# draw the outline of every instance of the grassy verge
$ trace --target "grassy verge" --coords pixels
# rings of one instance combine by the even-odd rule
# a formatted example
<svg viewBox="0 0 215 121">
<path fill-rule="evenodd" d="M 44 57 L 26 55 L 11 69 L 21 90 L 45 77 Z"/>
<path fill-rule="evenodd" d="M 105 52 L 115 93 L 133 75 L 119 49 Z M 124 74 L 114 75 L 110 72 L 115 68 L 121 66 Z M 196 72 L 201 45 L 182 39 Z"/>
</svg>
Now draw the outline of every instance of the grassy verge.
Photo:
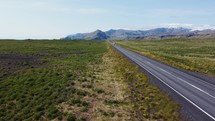
<svg viewBox="0 0 215 121">
<path fill-rule="evenodd" d="M 148 78 L 141 72 L 139 71 L 137 66 L 134 65 L 125 58 L 120 54 L 119 53 L 114 51 L 112 47 L 110 50 L 112 54 L 111 54 L 114 59 L 115 63 L 115 67 L 114 65 L 115 71 L 121 79 L 125 81 L 123 82 L 127 83 L 128 87 L 127 93 L 129 93 L 129 98 L 133 105 L 133 111 L 134 111 L 133 115 L 133 119 L 138 120 L 163 120 L 174 121 L 179 120 L 179 106 L 175 103 L 165 94 L 160 91 L 157 87 L 153 86 L 148 82 Z"/>
<path fill-rule="evenodd" d="M 144 55 L 166 63 L 171 65 L 189 70 L 195 71 L 207 74 L 213 76 L 215 76 L 215 39 L 169 39 L 165 40 L 161 40 L 137 41 L 117 41 L 115 42 L 127 48 L 140 53 Z"/>
<path fill-rule="evenodd" d="M 72 114 L 74 114 L 77 116 L 85 117 L 86 120 L 98 121 L 105 120 L 109 121 L 128 120 L 132 120 L 131 115 L 130 117 L 132 110 L 132 106 L 129 99 L 127 98 L 128 94 L 126 93 L 127 87 L 125 82 L 119 77 L 114 73 L 114 69 L 115 61 L 108 48 L 108 52 L 103 55 L 102 59 L 102 63 L 97 64 L 91 63 L 88 64 L 87 68 L 88 75 L 86 79 L 86 80 L 79 81 L 75 81 L 74 84 L 75 89 L 82 90 L 82 92 L 86 92 L 86 95 L 78 92 L 76 92 L 84 97 L 82 99 L 78 96 L 74 97 L 76 98 L 71 98 L 67 101 L 60 104 L 59 104 L 58 108 L 62 111 L 61 112 Z M 83 105 L 83 102 L 87 102 L 87 105 Z"/>
</svg>

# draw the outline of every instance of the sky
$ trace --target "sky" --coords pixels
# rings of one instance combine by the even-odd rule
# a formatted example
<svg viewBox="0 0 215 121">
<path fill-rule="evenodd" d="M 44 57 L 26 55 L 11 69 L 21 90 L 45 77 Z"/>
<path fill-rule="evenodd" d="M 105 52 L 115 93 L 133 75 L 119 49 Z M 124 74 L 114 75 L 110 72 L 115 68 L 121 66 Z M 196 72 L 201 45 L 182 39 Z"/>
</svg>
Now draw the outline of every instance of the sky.
<svg viewBox="0 0 215 121">
<path fill-rule="evenodd" d="M 175 27 L 182 26 L 195 27 L 193 28 L 215 27 L 215 0 L 0 0 L 0 39 L 26 39 L 30 38 L 41 39 L 56 39 L 64 37 L 71 34 L 90 32 L 99 29 L 105 31 L 111 29 L 130 29 L 134 30 L 139 29 L 147 29 L 165 26 L 171 26 Z"/>
</svg>

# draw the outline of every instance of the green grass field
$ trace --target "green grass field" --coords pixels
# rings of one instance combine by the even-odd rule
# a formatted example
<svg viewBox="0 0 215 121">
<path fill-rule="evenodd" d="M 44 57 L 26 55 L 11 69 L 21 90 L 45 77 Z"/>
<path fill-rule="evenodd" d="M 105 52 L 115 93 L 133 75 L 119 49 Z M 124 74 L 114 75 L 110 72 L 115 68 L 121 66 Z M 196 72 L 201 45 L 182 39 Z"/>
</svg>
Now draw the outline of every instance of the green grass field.
<svg viewBox="0 0 215 121">
<path fill-rule="evenodd" d="M 115 42 L 127 48 L 138 52 L 142 54 L 161 61 L 171 65 L 186 69 L 195 71 L 207 74 L 213 76 L 215 76 L 215 39 L 169 39 L 165 40 L 158 40 L 138 41 L 117 41 Z"/>
<path fill-rule="evenodd" d="M 151 85 L 148 81 L 148 79 L 143 73 L 139 72 L 137 67 L 132 64 L 120 54 L 114 51 L 114 49 L 104 41 L 64 41 L 60 40 L 56 41 L 34 41 L 7 41 L 1 40 L 0 43 L 0 121 L 7 121 L 11 120 L 18 121 L 24 120 L 28 121 L 37 120 L 57 120 L 80 121 L 91 120 L 95 121 L 108 120 L 154 120 L 161 119 L 173 121 L 178 120 L 179 116 L 178 110 L 179 106 L 175 103 L 165 94 L 161 92 L 158 88 Z"/>
<path fill-rule="evenodd" d="M 77 97 L 77 99 L 73 101 L 74 104 L 78 104 L 82 107 L 87 107 L 89 103 L 81 100 L 84 96 L 89 94 L 87 92 L 80 89 L 76 89 L 74 85 L 74 81 L 89 81 L 87 77 L 91 73 L 88 73 L 87 68 L 87 64 L 97 64 L 102 62 L 102 58 L 103 54 L 107 51 L 105 42 L 94 41 L 90 42 L 78 41 L 11 41 L 0 41 L 1 68 L 0 95 L 0 120 L 24 120 L 54 119 L 56 118 L 61 119 L 63 118 L 64 114 L 57 109 L 57 105 L 61 103 Z M 75 116 L 67 116 L 72 119 Z"/>
</svg>

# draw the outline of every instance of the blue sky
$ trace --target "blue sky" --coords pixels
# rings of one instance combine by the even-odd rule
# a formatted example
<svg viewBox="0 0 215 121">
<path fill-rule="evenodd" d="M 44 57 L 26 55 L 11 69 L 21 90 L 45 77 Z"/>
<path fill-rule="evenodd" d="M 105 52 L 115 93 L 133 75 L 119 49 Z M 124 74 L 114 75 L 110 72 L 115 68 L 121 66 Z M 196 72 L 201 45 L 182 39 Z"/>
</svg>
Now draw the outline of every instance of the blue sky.
<svg viewBox="0 0 215 121">
<path fill-rule="evenodd" d="M 201 25 L 201 26 L 206 27 L 214 25 L 215 19 L 215 0 L 0 0 L 0 38 L 13 38 L 17 39 L 32 38 L 60 38 L 70 34 L 81 32 L 88 32 L 93 31 L 97 29 L 105 30 L 112 29 L 147 29 L 155 27 L 166 26 L 191 26 L 193 27 Z"/>
</svg>

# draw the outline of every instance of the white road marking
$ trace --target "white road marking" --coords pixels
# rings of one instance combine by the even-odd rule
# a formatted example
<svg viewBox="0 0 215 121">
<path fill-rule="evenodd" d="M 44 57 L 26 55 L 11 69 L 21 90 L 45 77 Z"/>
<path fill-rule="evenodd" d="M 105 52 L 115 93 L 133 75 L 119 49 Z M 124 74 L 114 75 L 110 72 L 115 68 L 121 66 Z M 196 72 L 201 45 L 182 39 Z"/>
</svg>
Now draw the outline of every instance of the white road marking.
<svg viewBox="0 0 215 121">
<path fill-rule="evenodd" d="M 146 63 L 151 64 L 149 61 L 146 61 Z"/>
<path fill-rule="evenodd" d="M 214 96 L 207 92 L 196 86 L 188 82 L 187 82 L 184 80 L 178 77 L 176 78 L 184 82 L 185 83 L 186 83 L 191 86 L 195 88 L 204 93 L 213 98 L 215 98 L 215 96 Z"/>
<path fill-rule="evenodd" d="M 161 68 L 158 68 L 161 70 L 171 75 L 173 74 Z"/>
<path fill-rule="evenodd" d="M 147 69 L 143 66 L 142 65 L 137 63 L 137 64 L 143 68 L 155 77 L 163 83 L 174 91 L 185 99 L 196 107 L 208 116 L 215 121 L 215 117 L 214 117 L 200 107 L 189 99 L 179 92 L 172 87 L 164 81 L 154 74 Z M 129 57 L 131 60 L 135 61 L 135 60 Z M 117 49 L 122 52 L 124 51 Z M 149 63 L 151 62 L 146 62 Z M 126 54 L 125 52 L 124 54 Z"/>
<path fill-rule="evenodd" d="M 214 117 L 208 113 L 196 104 L 182 94 L 176 90 L 164 81 L 154 74 L 147 69 L 140 65 L 142 67 L 155 77 L 167 86 L 177 93 L 185 99 L 196 107 L 200 110 L 211 118 L 215 121 L 215 117 Z"/>
<path fill-rule="evenodd" d="M 200 91 L 213 98 L 215 98 L 215 96 L 212 95 L 206 91 L 188 82 L 176 76 L 161 68 L 157 67 L 158 68 L 164 72 L 165 72 L 176 78 L 185 83 L 191 86 Z"/>
</svg>

